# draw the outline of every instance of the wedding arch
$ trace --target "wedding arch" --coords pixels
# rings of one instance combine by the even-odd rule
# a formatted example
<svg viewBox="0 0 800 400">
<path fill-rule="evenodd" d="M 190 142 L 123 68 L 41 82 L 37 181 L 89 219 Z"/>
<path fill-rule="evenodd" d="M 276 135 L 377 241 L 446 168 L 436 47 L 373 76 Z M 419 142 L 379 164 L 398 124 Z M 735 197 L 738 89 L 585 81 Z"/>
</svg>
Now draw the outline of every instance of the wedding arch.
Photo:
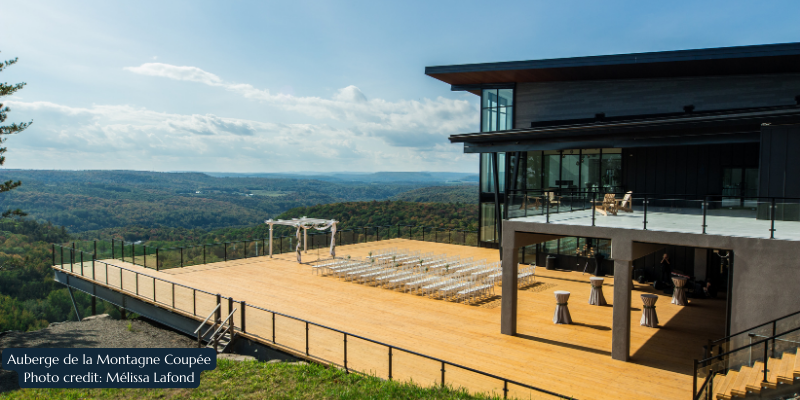
<svg viewBox="0 0 800 400">
<path fill-rule="evenodd" d="M 269 254 L 272 258 L 273 250 L 273 225 L 278 225 L 291 226 L 296 228 L 296 248 L 297 262 L 302 263 L 300 246 L 301 240 L 301 228 L 303 232 L 303 252 L 307 252 L 307 233 L 308 229 L 312 229 L 320 231 L 331 230 L 330 255 L 335 259 L 335 240 L 338 220 L 330 219 L 309 218 L 305 216 L 301 218 L 294 218 L 290 220 L 275 220 L 269 219 L 264 222 L 269 226 Z"/>
</svg>

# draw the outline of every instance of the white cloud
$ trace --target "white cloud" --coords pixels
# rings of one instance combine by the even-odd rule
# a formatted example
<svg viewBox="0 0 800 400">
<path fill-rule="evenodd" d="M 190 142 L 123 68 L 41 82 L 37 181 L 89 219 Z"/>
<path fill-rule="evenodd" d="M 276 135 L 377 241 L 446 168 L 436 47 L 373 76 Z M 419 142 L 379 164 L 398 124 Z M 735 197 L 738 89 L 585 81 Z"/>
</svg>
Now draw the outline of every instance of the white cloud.
<svg viewBox="0 0 800 400">
<path fill-rule="evenodd" d="M 33 118 L 36 122 L 28 130 L 11 138 L 6 166 L 11 168 L 181 170 L 258 172 L 283 171 L 365 171 L 472 170 L 477 167 L 474 156 L 462 154 L 460 146 L 437 144 L 422 152 L 409 147 L 391 147 L 381 138 L 362 135 L 354 130 L 333 127 L 328 124 L 280 124 L 202 114 L 187 115 L 158 112 L 143 108 L 124 105 L 97 105 L 90 107 L 72 107 L 49 102 L 31 102 L 7 101 L 17 117 L 23 119 Z"/>
<path fill-rule="evenodd" d="M 300 113 L 316 119 L 327 119 L 349 123 L 353 131 L 365 136 L 381 138 L 392 146 L 409 147 L 426 150 L 434 146 L 446 144 L 448 135 L 474 131 L 478 124 L 478 113 L 474 106 L 465 100 L 453 100 L 440 97 L 434 100 L 426 99 L 419 101 L 402 101 L 392 102 L 380 99 L 369 99 L 355 86 L 350 86 L 340 89 L 330 100 L 317 97 L 299 97 L 286 94 L 273 94 L 268 90 L 257 89 L 251 85 L 224 81 L 216 75 L 193 66 L 177 66 L 160 63 L 146 63 L 136 67 L 125 67 L 127 71 L 139 74 L 200 83 L 210 86 L 223 88 L 240 94 L 246 98 L 256 100 L 275 107 Z"/>
</svg>

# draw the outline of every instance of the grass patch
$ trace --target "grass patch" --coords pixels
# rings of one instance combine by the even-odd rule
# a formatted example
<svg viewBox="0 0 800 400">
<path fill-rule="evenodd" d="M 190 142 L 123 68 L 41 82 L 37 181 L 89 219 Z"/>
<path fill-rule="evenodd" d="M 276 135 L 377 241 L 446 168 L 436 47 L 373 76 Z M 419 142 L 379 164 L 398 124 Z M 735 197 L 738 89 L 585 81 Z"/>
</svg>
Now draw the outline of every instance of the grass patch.
<svg viewBox="0 0 800 400">
<path fill-rule="evenodd" d="M 202 372 L 200 386 L 196 389 L 22 389 L 0 394 L 1 399 L 182 399 L 374 399 L 482 399 L 497 398 L 470 394 L 462 389 L 433 387 L 423 388 L 414 384 L 385 381 L 377 378 L 345 373 L 338 369 L 315 364 L 306 365 L 270 364 L 252 361 L 240 362 L 218 359 L 216 370 Z"/>
</svg>

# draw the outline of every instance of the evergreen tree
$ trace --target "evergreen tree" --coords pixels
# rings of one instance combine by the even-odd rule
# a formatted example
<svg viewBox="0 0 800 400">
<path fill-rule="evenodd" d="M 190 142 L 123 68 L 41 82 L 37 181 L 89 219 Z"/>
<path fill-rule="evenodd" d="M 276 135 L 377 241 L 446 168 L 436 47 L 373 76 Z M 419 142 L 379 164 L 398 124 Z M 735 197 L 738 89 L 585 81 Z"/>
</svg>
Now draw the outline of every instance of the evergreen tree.
<svg viewBox="0 0 800 400">
<path fill-rule="evenodd" d="M 13 123 L 10 125 L 1 125 L 7 119 L 10 109 L 6 107 L 0 102 L 0 136 L 0 146 L 8 139 L 4 135 L 16 134 L 28 128 L 32 122 L 22 123 Z M 13 94 L 24 87 L 26 83 L 9 84 L 4 82 L 0 84 L 0 97 L 8 96 Z M 0 184 L 0 193 L 7 192 L 21 186 L 21 181 L 8 180 Z M 2 218 L 7 218 L 13 216 L 22 216 L 27 215 L 19 209 L 9 210 L 2 213 Z M 12 60 L 8 60 L 4 62 L 0 62 L 0 73 L 6 68 L 16 63 L 19 59 L 15 58 Z M 6 147 L 0 147 L 0 167 L 5 163 L 5 157 Z"/>
</svg>

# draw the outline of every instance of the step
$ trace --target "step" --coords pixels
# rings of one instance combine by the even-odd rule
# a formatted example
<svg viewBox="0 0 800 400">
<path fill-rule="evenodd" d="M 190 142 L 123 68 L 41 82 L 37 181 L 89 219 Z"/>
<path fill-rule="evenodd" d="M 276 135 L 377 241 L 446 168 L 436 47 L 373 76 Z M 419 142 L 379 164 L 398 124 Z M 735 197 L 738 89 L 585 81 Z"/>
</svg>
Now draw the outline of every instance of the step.
<svg viewBox="0 0 800 400">
<path fill-rule="evenodd" d="M 737 377 L 738 373 L 737 371 L 729 371 L 726 375 L 725 379 L 722 383 L 719 388 L 716 392 L 716 396 L 717 400 L 731 400 L 730 390 L 734 381 Z"/>
<path fill-rule="evenodd" d="M 793 377 L 796 378 L 800 378 L 800 357 L 796 357 L 793 369 Z"/>
<path fill-rule="evenodd" d="M 763 362 L 755 362 L 752 368 L 753 372 L 750 377 L 750 381 L 746 385 L 747 390 L 754 393 L 760 393 L 761 389 L 761 383 L 763 379 Z"/>
<path fill-rule="evenodd" d="M 743 366 L 740 370 L 738 375 L 736 379 L 733 383 L 730 391 L 732 396 L 745 397 L 747 393 L 746 385 L 751 379 L 752 375 L 754 371 L 751 367 Z"/>
<path fill-rule="evenodd" d="M 788 352 L 783 354 L 782 358 L 782 362 L 780 368 L 778 372 L 777 379 L 778 383 L 787 384 L 792 384 L 794 380 L 793 371 L 794 363 L 795 365 L 796 355 Z"/>
<path fill-rule="evenodd" d="M 766 383 L 762 382 L 762 388 L 775 389 L 777 386 L 777 377 L 778 371 L 780 367 L 781 359 L 769 358 L 767 366 L 768 370 L 767 381 Z"/>
</svg>

